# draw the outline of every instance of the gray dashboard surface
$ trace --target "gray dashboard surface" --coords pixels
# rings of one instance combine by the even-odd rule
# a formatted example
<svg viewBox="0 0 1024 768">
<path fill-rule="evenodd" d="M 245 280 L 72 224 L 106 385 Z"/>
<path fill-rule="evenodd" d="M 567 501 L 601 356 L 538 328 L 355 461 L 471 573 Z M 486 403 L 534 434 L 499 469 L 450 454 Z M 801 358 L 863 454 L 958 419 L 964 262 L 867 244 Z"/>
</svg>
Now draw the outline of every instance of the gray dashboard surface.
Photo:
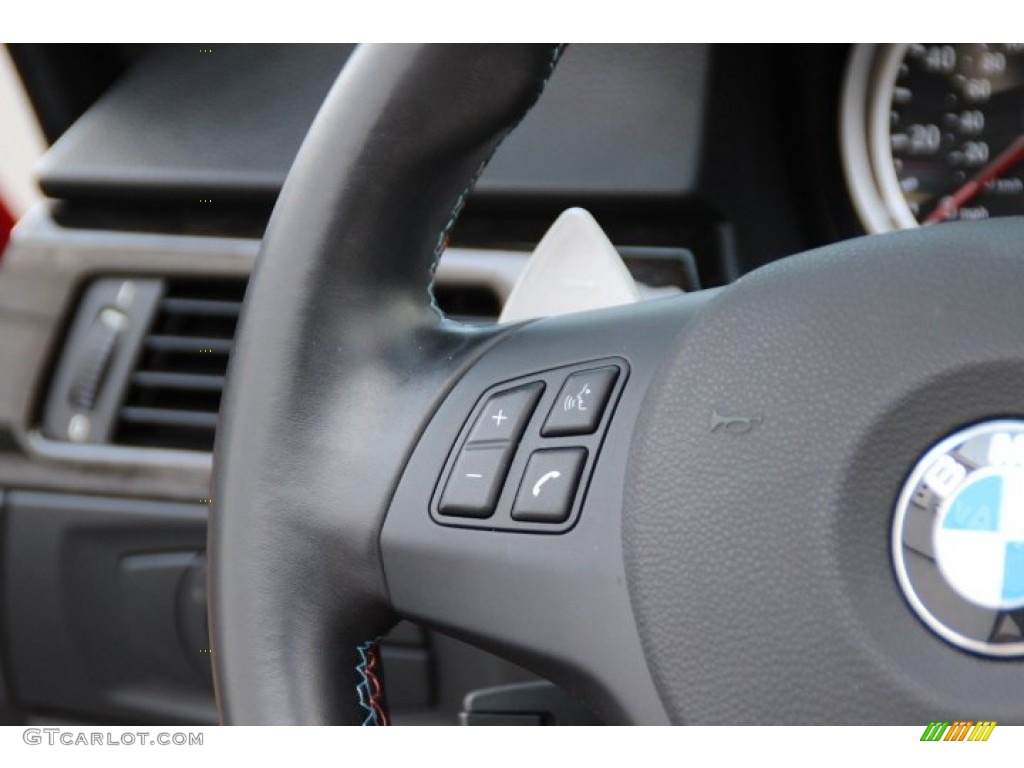
<svg viewBox="0 0 1024 768">
<path fill-rule="evenodd" d="M 345 45 L 228 45 L 220 46 L 177 45 L 157 47 L 136 64 L 59 139 L 42 161 L 38 175 L 45 194 L 58 199 L 138 198 L 192 203 L 208 198 L 272 204 L 311 121 L 353 46 Z M 479 183 L 478 194 L 673 195 L 689 192 L 697 181 L 708 50 L 700 45 L 571 45 L 542 102 L 503 145 Z"/>
</svg>

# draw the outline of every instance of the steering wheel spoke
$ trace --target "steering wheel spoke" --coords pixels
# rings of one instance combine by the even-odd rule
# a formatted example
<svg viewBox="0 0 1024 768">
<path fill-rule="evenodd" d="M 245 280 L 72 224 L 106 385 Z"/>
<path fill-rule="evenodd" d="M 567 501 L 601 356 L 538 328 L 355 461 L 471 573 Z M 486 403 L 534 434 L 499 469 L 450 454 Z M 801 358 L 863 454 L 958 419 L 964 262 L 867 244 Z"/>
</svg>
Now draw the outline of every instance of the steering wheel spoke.
<svg viewBox="0 0 1024 768">
<path fill-rule="evenodd" d="M 658 722 L 666 719 L 645 664 L 629 601 L 621 542 L 621 510 L 629 444 L 646 388 L 665 350 L 707 295 L 700 295 L 542 320 L 509 331 L 479 358 L 453 388 L 422 435 L 395 494 L 380 541 L 391 602 L 399 613 L 455 634 L 529 666 L 569 689 L 608 722 Z"/>
</svg>

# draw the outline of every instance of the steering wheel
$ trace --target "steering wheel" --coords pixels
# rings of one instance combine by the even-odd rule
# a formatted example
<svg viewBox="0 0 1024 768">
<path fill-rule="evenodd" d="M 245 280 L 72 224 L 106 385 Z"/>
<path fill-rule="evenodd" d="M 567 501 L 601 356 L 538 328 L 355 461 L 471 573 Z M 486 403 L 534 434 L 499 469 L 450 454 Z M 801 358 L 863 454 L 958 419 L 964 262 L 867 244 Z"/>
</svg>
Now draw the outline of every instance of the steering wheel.
<svg viewBox="0 0 1024 768">
<path fill-rule="evenodd" d="M 211 534 L 211 626 L 217 695 L 224 722 L 240 724 L 386 723 L 375 642 L 400 616 L 424 623 L 510 658 L 558 683 L 609 723 L 915 723 L 957 715 L 1024 722 L 1024 666 L 963 652 L 932 633 L 910 610 L 893 574 L 889 546 L 895 501 L 912 466 L 931 445 L 967 423 L 1024 413 L 1024 314 L 1021 310 L 1023 224 L 1012 219 L 935 227 L 844 242 L 764 267 L 724 289 L 504 327 L 470 328 L 442 318 L 429 294 L 432 271 L 466 196 L 498 144 L 538 97 L 561 55 L 560 46 L 363 46 L 347 64 L 313 124 L 278 200 L 246 298 L 217 437 Z"/>
</svg>

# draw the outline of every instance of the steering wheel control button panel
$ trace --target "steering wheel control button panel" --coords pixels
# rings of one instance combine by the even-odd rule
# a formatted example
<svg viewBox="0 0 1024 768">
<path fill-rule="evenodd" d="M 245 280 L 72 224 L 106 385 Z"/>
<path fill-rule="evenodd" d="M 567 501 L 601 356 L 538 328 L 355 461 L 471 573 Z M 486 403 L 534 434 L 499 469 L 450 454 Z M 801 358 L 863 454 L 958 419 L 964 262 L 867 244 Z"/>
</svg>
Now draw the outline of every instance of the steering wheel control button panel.
<svg viewBox="0 0 1024 768">
<path fill-rule="evenodd" d="M 442 470 L 430 506 L 430 516 L 440 525 L 530 533 L 565 533 L 577 523 L 584 503 L 589 480 L 598 459 L 604 437 L 628 377 L 628 365 L 621 358 L 609 358 L 541 371 L 500 383 L 480 394 L 464 425 Z"/>
<path fill-rule="evenodd" d="M 592 434 L 600 422 L 602 414 L 618 375 L 618 367 L 608 366 L 597 369 L 582 371 L 568 377 L 557 396 L 542 430 L 542 435 L 546 437 L 557 436 Z"/>
<path fill-rule="evenodd" d="M 953 434 L 933 447 L 917 464 L 903 488 L 895 513 L 892 544 L 893 559 L 898 580 L 911 607 L 928 627 L 950 643 L 974 653 L 1006 657 L 1024 656 L 1024 421 L 997 420 L 978 424 Z"/>
<path fill-rule="evenodd" d="M 456 462 L 440 501 L 439 510 L 442 515 L 485 518 L 492 515 L 507 472 L 511 451 L 509 447 L 494 447 L 492 448 L 464 449 Z"/>
<path fill-rule="evenodd" d="M 482 412 L 478 417 L 468 440 L 471 444 L 494 441 L 509 442 L 518 442 L 545 386 L 540 381 L 517 388 L 503 391 L 491 396 L 487 401 Z"/>
<path fill-rule="evenodd" d="M 562 523 L 569 517 L 577 488 L 579 477 L 586 458 L 586 450 L 582 448 L 568 448 L 534 451 L 529 460 L 512 511 L 512 519 L 548 523 Z"/>
</svg>

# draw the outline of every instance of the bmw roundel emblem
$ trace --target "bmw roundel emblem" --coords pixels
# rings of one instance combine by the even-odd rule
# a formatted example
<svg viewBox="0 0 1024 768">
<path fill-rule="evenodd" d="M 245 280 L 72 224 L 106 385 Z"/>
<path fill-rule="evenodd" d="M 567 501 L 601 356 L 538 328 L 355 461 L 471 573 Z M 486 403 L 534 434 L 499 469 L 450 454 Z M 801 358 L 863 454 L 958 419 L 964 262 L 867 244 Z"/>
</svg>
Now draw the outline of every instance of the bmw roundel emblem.
<svg viewBox="0 0 1024 768">
<path fill-rule="evenodd" d="M 966 650 L 993 656 L 1024 656 L 1024 421 L 1001 420 L 978 424 L 955 433 L 932 448 L 914 467 L 898 500 L 893 527 L 892 550 L 896 576 L 912 608 L 927 626 L 947 641 Z"/>
</svg>

